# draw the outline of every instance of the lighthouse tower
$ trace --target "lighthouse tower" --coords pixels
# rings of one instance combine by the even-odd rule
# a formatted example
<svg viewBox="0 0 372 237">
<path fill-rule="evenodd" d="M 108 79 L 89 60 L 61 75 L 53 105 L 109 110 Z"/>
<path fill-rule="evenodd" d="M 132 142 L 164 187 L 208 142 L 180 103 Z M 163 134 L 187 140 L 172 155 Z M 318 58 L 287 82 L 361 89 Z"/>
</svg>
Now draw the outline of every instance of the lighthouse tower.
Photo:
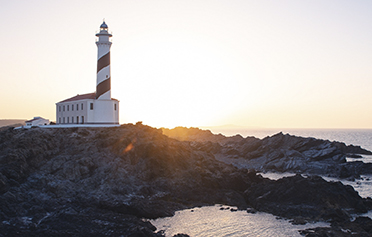
<svg viewBox="0 0 372 237">
<path fill-rule="evenodd" d="M 104 20 L 100 27 L 100 32 L 95 35 L 98 37 L 96 44 L 98 48 L 97 74 L 96 95 L 96 100 L 111 100 L 111 87 L 110 64 L 110 53 L 111 43 L 109 39 L 113 36 L 108 33 L 108 27 Z"/>
<path fill-rule="evenodd" d="M 111 98 L 111 84 L 110 61 L 110 50 L 111 46 L 110 37 L 113 37 L 108 31 L 108 27 L 104 20 L 100 27 L 100 31 L 95 35 L 99 38 L 96 42 L 98 49 L 97 74 L 96 83 L 96 92 L 85 94 L 79 94 L 75 96 L 56 103 L 56 123 L 63 126 L 67 123 L 69 127 L 73 124 L 79 124 L 78 126 L 82 126 L 81 124 L 92 124 L 105 126 L 110 125 L 119 125 L 119 102 L 117 99 Z"/>
</svg>

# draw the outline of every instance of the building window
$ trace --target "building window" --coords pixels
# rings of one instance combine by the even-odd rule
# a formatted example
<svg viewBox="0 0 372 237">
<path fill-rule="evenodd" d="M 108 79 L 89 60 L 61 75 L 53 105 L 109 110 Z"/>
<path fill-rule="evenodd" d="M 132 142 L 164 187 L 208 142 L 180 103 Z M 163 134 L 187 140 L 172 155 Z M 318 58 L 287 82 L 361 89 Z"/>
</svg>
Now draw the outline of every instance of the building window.
<svg viewBox="0 0 372 237">
<path fill-rule="evenodd" d="M 63 117 L 63 123 L 65 123 L 65 117 Z"/>
<path fill-rule="evenodd" d="M 84 124 L 84 116 L 81 116 L 81 121 L 82 119 L 81 123 Z"/>
<path fill-rule="evenodd" d="M 90 103 L 90 110 L 93 110 L 93 103 Z"/>
<path fill-rule="evenodd" d="M 74 123 L 74 117 L 71 117 L 71 123 Z"/>
<path fill-rule="evenodd" d="M 59 125 L 61 122 L 61 118 L 59 118 Z"/>
<path fill-rule="evenodd" d="M 76 106 L 76 109 L 78 112 L 79 108 L 78 103 Z"/>
<path fill-rule="evenodd" d="M 59 107 L 59 112 L 61 112 L 61 106 L 57 106 Z"/>
<path fill-rule="evenodd" d="M 63 105 L 63 111 L 65 111 L 65 105 Z"/>
<path fill-rule="evenodd" d="M 67 111 L 69 111 L 69 105 L 67 105 Z"/>
<path fill-rule="evenodd" d="M 71 108 L 71 110 L 74 111 L 74 105 L 72 103 Z"/>
<path fill-rule="evenodd" d="M 79 124 L 79 116 L 77 116 L 76 119 L 76 123 Z"/>
<path fill-rule="evenodd" d="M 67 117 L 67 123 L 69 123 L 69 117 Z"/>
<path fill-rule="evenodd" d="M 117 105 L 115 103 L 114 105 L 114 109 L 116 112 L 117 108 Z"/>
<path fill-rule="evenodd" d="M 81 110 L 83 110 L 83 102 L 81 105 Z"/>
</svg>

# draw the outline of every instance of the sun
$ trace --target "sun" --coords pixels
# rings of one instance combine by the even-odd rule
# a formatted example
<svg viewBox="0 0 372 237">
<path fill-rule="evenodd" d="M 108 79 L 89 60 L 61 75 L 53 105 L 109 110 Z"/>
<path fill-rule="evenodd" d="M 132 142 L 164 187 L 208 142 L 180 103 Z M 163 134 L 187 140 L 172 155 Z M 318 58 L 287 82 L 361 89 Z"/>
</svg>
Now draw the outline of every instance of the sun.
<svg viewBox="0 0 372 237">
<path fill-rule="evenodd" d="M 117 94 L 122 106 L 125 110 L 121 111 L 121 121 L 128 121 L 132 122 L 141 121 L 146 124 L 157 127 L 194 126 L 199 126 L 215 124 L 238 106 L 236 101 L 246 96 L 240 92 L 240 81 L 235 79 L 237 71 L 232 61 L 226 59 L 224 54 L 202 40 L 186 40 L 169 36 L 166 40 L 154 39 L 140 43 L 135 42 L 118 55 L 125 55 L 125 57 L 119 56 L 113 60 L 112 75 L 125 75 L 113 88 L 113 94 Z M 115 61 L 120 62 L 115 65 Z"/>
</svg>

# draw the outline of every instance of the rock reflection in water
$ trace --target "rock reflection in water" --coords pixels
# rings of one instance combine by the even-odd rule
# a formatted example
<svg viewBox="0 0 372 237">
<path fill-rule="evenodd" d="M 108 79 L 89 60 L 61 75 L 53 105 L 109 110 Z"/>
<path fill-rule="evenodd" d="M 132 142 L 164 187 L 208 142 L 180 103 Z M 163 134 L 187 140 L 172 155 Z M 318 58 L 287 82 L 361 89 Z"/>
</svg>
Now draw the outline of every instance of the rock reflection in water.
<svg viewBox="0 0 372 237">
<path fill-rule="evenodd" d="M 165 230 L 165 236 L 172 236 L 178 233 L 184 233 L 194 237 L 195 236 L 280 236 L 301 236 L 297 230 L 322 226 L 322 227 L 330 225 L 326 223 L 318 223 L 302 225 L 293 225 L 286 220 L 280 219 L 270 214 L 259 212 L 254 214 L 248 213 L 245 211 L 231 211 L 231 207 L 219 205 L 215 205 L 178 211 L 173 217 L 160 218 L 155 220 L 151 220 L 151 223 L 159 230 Z"/>
</svg>

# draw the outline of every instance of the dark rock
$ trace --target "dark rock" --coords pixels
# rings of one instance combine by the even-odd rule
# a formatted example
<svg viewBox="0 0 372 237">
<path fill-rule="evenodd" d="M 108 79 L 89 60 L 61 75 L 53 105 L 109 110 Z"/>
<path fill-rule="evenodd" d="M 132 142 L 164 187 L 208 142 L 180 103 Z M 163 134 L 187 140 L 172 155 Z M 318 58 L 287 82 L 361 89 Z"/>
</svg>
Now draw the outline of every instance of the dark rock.
<svg viewBox="0 0 372 237">
<path fill-rule="evenodd" d="M 265 180 L 264 182 L 253 185 L 245 191 L 245 197 L 248 204 L 260 211 L 270 212 L 276 215 L 291 218 L 297 218 L 299 217 L 313 220 L 340 221 L 348 220 L 353 213 L 365 213 L 369 208 L 368 204 L 362 200 L 356 191 L 350 186 L 345 186 L 338 182 L 328 182 L 316 176 L 305 178 L 300 175 L 295 176 L 283 178 L 276 181 L 270 180 Z"/>
<path fill-rule="evenodd" d="M 364 157 L 358 154 L 351 154 L 349 153 L 345 155 L 349 158 L 362 158 Z"/>
<path fill-rule="evenodd" d="M 303 169 L 303 160 L 312 160 L 320 170 L 327 164 L 332 172 L 340 172 L 339 165 L 333 170 L 333 164 L 343 164 L 339 156 L 343 154 L 327 143 L 315 139 L 305 140 L 281 134 L 262 140 L 237 136 L 229 138 L 204 132 L 199 141 L 181 141 L 167 137 L 161 131 L 139 123 L 135 125 L 129 124 L 114 128 L 90 128 L 6 130 L 0 132 L 0 233 L 5 236 L 78 236 L 85 235 L 95 236 L 118 235 L 131 236 L 164 236 L 161 232 L 157 233 L 153 226 L 142 218 L 155 218 L 173 215 L 176 210 L 198 206 L 220 204 L 237 206 L 240 210 L 248 207 L 286 217 L 309 220 L 326 219 L 342 221 L 348 218 L 351 213 L 363 212 L 372 208 L 371 201 L 367 199 L 363 200 L 350 186 L 345 186 L 340 183 L 328 183 L 318 177 L 304 178 L 300 176 L 274 181 L 264 178 L 255 172 L 260 169 L 259 162 L 246 169 L 239 169 L 215 159 L 214 153 L 232 151 L 233 155 L 244 155 L 247 161 L 264 161 L 261 165 L 271 166 L 281 170 Z M 350 166 L 345 166 L 344 174 L 354 174 L 365 167 L 358 162 Z M 201 131 L 193 129 L 184 137 L 196 139 Z M 305 152 L 311 153 L 315 157 L 307 157 Z M 301 163 L 295 160 L 300 157 Z"/>
<path fill-rule="evenodd" d="M 296 218 L 292 218 L 294 219 L 290 221 L 292 224 L 297 225 L 304 225 L 308 223 L 309 222 L 305 221 L 307 220 L 301 217 L 294 217 Z"/>
<path fill-rule="evenodd" d="M 263 139 L 259 139 L 252 137 L 248 137 L 244 139 L 240 137 L 227 137 L 220 135 L 215 135 L 210 132 L 194 128 L 187 129 L 179 127 L 171 130 L 167 129 L 163 129 L 163 133 L 170 137 L 184 141 L 192 141 L 194 146 L 201 150 L 213 153 L 221 161 L 234 164 L 238 167 L 252 168 L 263 172 L 267 171 L 304 173 L 322 175 L 326 175 L 343 178 L 359 178 L 361 174 L 372 174 L 372 165 L 363 163 L 346 163 L 346 157 L 360 157 L 360 154 L 372 154 L 372 152 L 364 149 L 359 146 L 347 145 L 340 142 L 333 142 L 312 138 L 304 138 L 281 133 Z"/>
<path fill-rule="evenodd" d="M 344 153 L 350 154 L 354 154 L 354 155 L 358 154 L 365 155 L 372 155 L 372 152 L 362 148 L 360 146 L 348 145 L 348 146 L 344 143 L 338 142 L 334 141 L 336 142 L 332 142 L 332 145 L 336 147 Z"/>
<path fill-rule="evenodd" d="M 253 208 L 248 208 L 246 209 L 247 213 L 249 213 L 253 214 L 257 213 L 257 210 Z"/>
<path fill-rule="evenodd" d="M 177 127 L 173 129 L 161 128 L 161 129 L 164 135 L 174 138 L 181 141 L 186 141 L 209 142 L 218 143 L 221 145 L 226 145 L 230 143 L 234 144 L 243 140 L 245 139 L 240 135 L 236 135 L 231 137 L 225 137 L 224 135 L 220 134 L 216 135 L 211 132 L 212 131 L 207 130 L 203 130 L 198 128 L 193 128 Z"/>
<path fill-rule="evenodd" d="M 211 153 L 195 148 L 188 142 L 181 142 L 164 136 L 161 131 L 141 124 L 125 125 L 118 128 L 88 128 L 7 130 L 0 132 L 0 212 L 1 221 L 0 232 L 7 236 L 18 235 L 28 235 L 32 232 L 38 235 L 116 235 L 120 233 L 137 236 L 155 236 L 154 228 L 143 222 L 141 218 L 155 218 L 174 215 L 174 211 L 193 206 L 220 203 L 246 206 L 241 192 L 247 188 L 247 171 L 240 171 L 234 167 L 217 161 Z M 125 223 L 118 222 L 115 218 L 121 218 Z M 95 223 L 96 227 L 91 226 Z"/>
<path fill-rule="evenodd" d="M 357 217 L 354 221 L 350 222 L 349 221 L 341 223 L 332 224 L 332 227 L 321 227 L 303 230 L 299 231 L 301 235 L 309 237 L 337 236 L 343 237 L 350 236 L 356 236 L 367 237 L 372 236 L 372 220 L 367 217 Z"/>
</svg>

